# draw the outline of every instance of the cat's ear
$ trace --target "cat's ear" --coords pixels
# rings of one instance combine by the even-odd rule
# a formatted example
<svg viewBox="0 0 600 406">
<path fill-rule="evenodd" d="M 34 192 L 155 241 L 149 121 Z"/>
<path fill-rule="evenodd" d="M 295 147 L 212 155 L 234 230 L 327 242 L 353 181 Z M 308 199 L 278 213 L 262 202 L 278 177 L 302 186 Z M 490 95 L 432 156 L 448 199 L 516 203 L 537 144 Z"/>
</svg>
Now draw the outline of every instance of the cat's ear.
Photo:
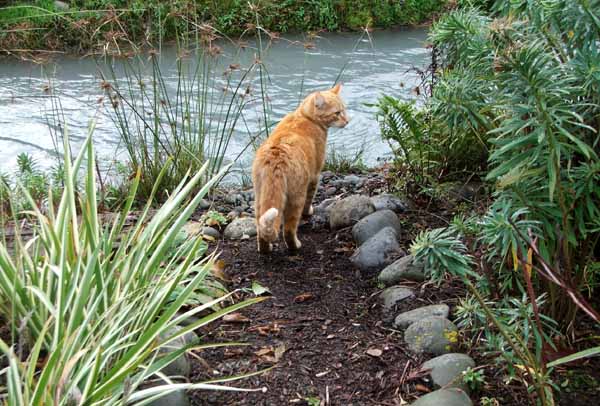
<svg viewBox="0 0 600 406">
<path fill-rule="evenodd" d="M 321 110 L 325 108 L 326 102 L 325 98 L 322 96 L 320 92 L 317 92 L 315 95 L 314 100 L 314 104 L 316 109 Z"/>
<path fill-rule="evenodd" d="M 334 94 L 339 94 L 340 90 L 341 92 L 342 85 L 341 83 L 337 83 L 331 90 L 331 92 L 336 93 Z"/>
</svg>

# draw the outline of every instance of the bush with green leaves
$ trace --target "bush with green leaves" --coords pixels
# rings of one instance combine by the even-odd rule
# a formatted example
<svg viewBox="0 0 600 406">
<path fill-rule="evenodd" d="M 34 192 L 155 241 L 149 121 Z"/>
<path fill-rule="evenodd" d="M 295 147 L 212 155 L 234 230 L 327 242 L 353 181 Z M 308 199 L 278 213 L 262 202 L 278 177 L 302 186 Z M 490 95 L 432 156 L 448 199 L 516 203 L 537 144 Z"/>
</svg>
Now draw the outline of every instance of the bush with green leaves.
<svg viewBox="0 0 600 406">
<path fill-rule="evenodd" d="M 560 272 L 560 277 L 576 290 L 581 290 L 586 282 L 586 271 L 597 259 L 600 230 L 600 160 L 598 155 L 600 114 L 600 64 L 598 40 L 600 36 L 600 1 L 523 0 L 508 2 L 496 1 L 494 17 L 475 9 L 459 10 L 447 15 L 434 25 L 430 37 L 442 53 L 443 73 L 432 98 L 432 109 L 448 127 L 464 133 L 472 129 L 492 142 L 487 179 L 497 185 L 497 200 L 527 209 L 519 217 L 526 221 L 536 223 L 536 227 L 526 225 L 539 245 L 540 258 L 535 258 L 534 268 L 542 268 L 541 260 Z M 549 293 L 553 317 L 571 323 L 575 313 L 575 306 L 563 289 L 558 289 L 555 284 L 537 279 L 536 286 Z M 523 229 L 516 238 L 505 236 L 494 242 L 500 257 L 512 251 L 512 256 L 518 263 L 527 258 L 528 232 Z M 504 214 L 504 225 L 487 223 L 495 228 L 514 229 L 514 221 Z M 521 241 L 517 250 L 516 239 Z"/>
<path fill-rule="evenodd" d="M 393 26 L 419 24 L 429 20 L 444 9 L 448 0 L 406 0 L 402 1 L 378 0 L 250 0 L 170 0 L 76 0 L 69 2 L 70 9 L 65 11 L 49 0 L 16 1 L 8 7 L 0 7 L 0 48 L 13 50 L 65 48 L 85 52 L 91 48 L 138 45 L 150 43 L 156 45 L 166 40 L 174 40 L 183 35 L 195 36 L 209 24 L 225 36 L 238 36 L 246 34 L 257 22 L 256 14 L 260 14 L 260 26 L 268 31 L 287 32 L 361 30 L 367 27 L 389 28 Z"/>
<path fill-rule="evenodd" d="M 214 310 L 216 304 L 225 304 L 230 295 L 221 296 L 198 306 L 186 307 L 195 301 L 194 293 L 204 286 L 214 257 L 206 254 L 206 245 L 198 238 L 176 242 L 176 237 L 205 194 L 224 172 L 209 180 L 195 193 L 208 165 L 180 182 L 163 205 L 150 217 L 150 207 L 166 168 L 158 174 L 157 185 L 133 227 L 125 226 L 141 178 L 138 170 L 123 209 L 109 224 L 102 224 L 98 212 L 96 192 L 95 158 L 90 134 L 77 157 L 72 161 L 65 138 L 64 190 L 56 207 L 50 199 L 46 215 L 37 209 L 32 197 L 22 185 L 18 186 L 33 208 L 35 217 L 34 236 L 29 242 L 16 237 L 13 249 L 0 242 L 0 306 L 4 320 L 8 322 L 12 338 L 10 342 L 0 339 L 3 368 L 1 374 L 0 398 L 8 406 L 68 405 L 73 403 L 91 405 L 143 404 L 176 390 L 197 389 L 236 390 L 218 383 L 230 382 L 232 377 L 203 383 L 179 383 L 161 373 L 162 369 L 186 351 L 227 345 L 227 343 L 210 344 L 196 342 L 174 352 L 161 352 L 161 348 L 190 331 L 200 328 L 224 315 L 262 300 L 258 297 Z M 79 172 L 85 177 L 81 191 L 75 190 Z M 148 386 L 151 379 L 156 385 Z"/>
<path fill-rule="evenodd" d="M 433 98 L 427 99 L 425 107 L 417 107 L 414 102 L 407 102 L 384 94 L 377 103 L 377 115 L 382 138 L 388 142 L 394 154 L 396 167 L 402 172 L 405 182 L 403 186 L 412 191 L 423 191 L 445 181 L 453 181 L 482 176 L 487 166 L 489 138 L 479 134 L 469 126 L 448 126 L 442 115 L 434 109 Z M 436 95 L 443 93 L 439 84 L 433 88 Z"/>
</svg>

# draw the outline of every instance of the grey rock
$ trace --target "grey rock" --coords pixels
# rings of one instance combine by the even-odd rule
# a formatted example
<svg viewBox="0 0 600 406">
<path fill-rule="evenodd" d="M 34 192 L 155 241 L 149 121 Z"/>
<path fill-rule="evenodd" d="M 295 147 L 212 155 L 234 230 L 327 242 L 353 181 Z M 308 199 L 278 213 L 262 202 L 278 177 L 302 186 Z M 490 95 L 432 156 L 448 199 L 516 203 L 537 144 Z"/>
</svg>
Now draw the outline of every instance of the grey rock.
<svg viewBox="0 0 600 406">
<path fill-rule="evenodd" d="M 370 198 L 376 210 L 391 210 L 397 213 L 401 213 L 407 211 L 407 204 L 400 198 L 394 195 L 388 194 L 381 194 Z"/>
<path fill-rule="evenodd" d="M 415 296 L 412 289 L 407 288 L 399 286 L 394 286 L 386 289 L 380 293 L 379 297 L 382 303 L 383 308 L 384 312 L 388 313 L 394 310 L 395 306 L 400 302 L 409 299 L 414 298 Z"/>
<path fill-rule="evenodd" d="M 254 200 L 255 196 L 254 191 L 252 190 L 248 190 L 240 193 L 245 201 L 249 202 L 250 201 Z"/>
<path fill-rule="evenodd" d="M 330 227 L 335 230 L 338 229 L 353 225 L 361 219 L 375 211 L 373 205 L 368 197 L 359 195 L 353 195 L 340 200 L 333 204 L 330 210 Z"/>
<path fill-rule="evenodd" d="M 66 3 L 62 1 L 54 1 L 54 6 L 57 11 L 65 11 L 69 10 L 70 6 Z"/>
<path fill-rule="evenodd" d="M 465 354 L 457 353 L 450 353 L 439 356 L 428 361 L 422 365 L 422 369 L 426 369 L 431 370 L 430 374 L 432 378 L 433 382 L 436 387 L 447 387 L 448 384 L 451 387 L 457 387 L 466 390 L 467 388 L 462 379 L 462 373 L 469 368 L 475 368 L 475 363 L 471 357 Z"/>
<path fill-rule="evenodd" d="M 328 196 L 332 196 L 336 194 L 337 192 L 337 188 L 335 187 L 327 187 L 324 192 L 325 195 Z"/>
<path fill-rule="evenodd" d="M 394 325 L 396 328 L 403 329 L 416 322 L 425 318 L 432 317 L 438 317 L 447 318 L 449 314 L 449 307 L 445 304 L 440 304 L 436 305 L 431 305 L 418 308 L 399 314 L 394 321 Z"/>
<path fill-rule="evenodd" d="M 237 193 L 230 193 L 225 196 L 225 202 L 232 205 L 240 205 L 244 200 L 243 196 L 241 194 Z"/>
<path fill-rule="evenodd" d="M 229 212 L 226 217 L 230 220 L 233 220 L 239 217 L 240 216 L 240 212 L 235 210 L 233 210 Z"/>
<path fill-rule="evenodd" d="M 456 325 L 445 318 L 441 317 L 429 317 L 411 324 L 406 330 L 404 334 L 404 338 L 410 350 L 417 354 L 430 353 L 428 354 L 439 355 L 452 352 L 456 347 L 458 342 L 458 331 Z"/>
<path fill-rule="evenodd" d="M 381 270 L 384 267 L 392 262 L 394 255 L 398 253 L 400 249 L 395 230 L 390 227 L 386 227 L 361 245 L 350 258 L 351 262 L 364 273 L 368 273 Z"/>
<path fill-rule="evenodd" d="M 343 183 L 347 185 L 355 186 L 359 186 L 363 182 L 361 178 L 359 176 L 355 175 L 351 174 L 353 175 L 348 175 L 343 178 Z"/>
<path fill-rule="evenodd" d="M 149 406 L 189 406 L 190 404 L 189 398 L 185 391 L 181 390 L 177 390 L 159 398 L 149 403 Z"/>
<path fill-rule="evenodd" d="M 333 178 L 336 175 L 331 171 L 323 171 L 321 174 L 321 179 L 326 180 Z"/>
<path fill-rule="evenodd" d="M 315 212 L 324 212 L 328 213 L 332 205 L 336 202 L 336 198 L 330 198 L 323 200 L 319 205 L 315 206 Z"/>
<path fill-rule="evenodd" d="M 191 366 L 185 354 L 183 354 L 177 358 L 161 370 L 166 376 L 179 376 L 188 377 L 191 371 Z M 182 336 L 170 342 L 166 345 L 160 348 L 159 353 L 162 354 L 167 354 L 178 350 L 198 340 L 198 337 L 193 332 L 189 332 Z M 182 328 L 177 326 L 175 328 L 161 335 L 161 338 L 166 338 L 180 330 Z"/>
<path fill-rule="evenodd" d="M 406 280 L 421 282 L 426 279 L 423 266 L 414 262 L 414 258 L 412 255 L 408 255 L 399 259 L 385 268 L 380 274 L 378 278 L 379 282 L 380 282 L 387 286 L 395 285 L 401 281 Z"/>
<path fill-rule="evenodd" d="M 206 210 L 210 208 L 211 207 L 211 203 L 207 200 L 205 199 L 201 199 L 198 207 L 203 210 Z"/>
<path fill-rule="evenodd" d="M 397 236 L 399 236 L 401 232 L 401 224 L 396 214 L 390 210 L 384 210 L 380 211 L 377 211 L 363 218 L 354 225 L 352 231 L 353 237 L 355 242 L 360 245 L 372 237 L 385 227 L 392 227 L 395 231 Z"/>
<path fill-rule="evenodd" d="M 211 237 L 215 239 L 219 239 L 220 237 L 220 232 L 214 228 L 210 227 L 203 227 L 200 232 L 201 235 Z"/>
<path fill-rule="evenodd" d="M 244 236 L 252 237 L 256 236 L 257 232 L 256 225 L 254 218 L 250 217 L 238 217 L 233 220 L 225 229 L 224 234 L 225 239 L 240 239 Z"/>
<path fill-rule="evenodd" d="M 472 402 L 465 392 L 459 389 L 452 388 L 450 389 L 441 389 L 430 393 L 420 398 L 416 401 L 412 403 L 412 406 L 473 406 Z"/>
</svg>

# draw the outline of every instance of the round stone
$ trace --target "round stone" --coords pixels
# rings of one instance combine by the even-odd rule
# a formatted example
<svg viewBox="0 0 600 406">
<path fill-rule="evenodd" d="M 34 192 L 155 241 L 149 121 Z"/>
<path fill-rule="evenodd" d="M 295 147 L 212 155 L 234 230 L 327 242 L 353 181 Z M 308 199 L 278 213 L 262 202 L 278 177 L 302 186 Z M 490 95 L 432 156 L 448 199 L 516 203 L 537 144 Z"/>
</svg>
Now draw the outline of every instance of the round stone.
<svg viewBox="0 0 600 406">
<path fill-rule="evenodd" d="M 416 322 L 423 319 L 430 317 L 438 317 L 447 318 L 449 314 L 449 307 L 445 304 L 439 304 L 435 305 L 431 305 L 418 308 L 399 314 L 394 321 L 394 325 L 396 328 L 403 329 Z"/>
<path fill-rule="evenodd" d="M 465 354 L 457 353 L 450 353 L 439 356 L 428 361 L 422 365 L 422 369 L 427 370 L 431 370 L 430 372 L 433 382 L 436 387 L 457 387 L 466 390 L 467 388 L 462 379 L 462 373 L 470 368 L 475 368 L 475 363 L 471 357 Z"/>
<path fill-rule="evenodd" d="M 439 355 L 452 352 L 457 346 L 458 340 L 458 329 L 452 322 L 442 317 L 428 317 L 412 324 L 405 330 L 404 338 L 410 350 L 417 354 L 430 353 L 428 354 Z"/>
</svg>

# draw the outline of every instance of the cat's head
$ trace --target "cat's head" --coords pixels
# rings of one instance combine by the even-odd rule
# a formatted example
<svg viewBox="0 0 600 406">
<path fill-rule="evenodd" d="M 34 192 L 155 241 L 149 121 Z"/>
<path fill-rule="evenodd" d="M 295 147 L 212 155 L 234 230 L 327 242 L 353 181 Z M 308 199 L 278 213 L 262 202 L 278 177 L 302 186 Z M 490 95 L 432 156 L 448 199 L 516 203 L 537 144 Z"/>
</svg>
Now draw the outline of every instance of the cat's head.
<svg viewBox="0 0 600 406">
<path fill-rule="evenodd" d="M 331 90 L 314 92 L 305 99 L 300 107 L 302 110 L 303 114 L 326 127 L 334 127 L 343 128 L 348 124 L 349 120 L 346 111 L 345 105 L 339 94 L 342 86 L 339 82 Z"/>
</svg>

